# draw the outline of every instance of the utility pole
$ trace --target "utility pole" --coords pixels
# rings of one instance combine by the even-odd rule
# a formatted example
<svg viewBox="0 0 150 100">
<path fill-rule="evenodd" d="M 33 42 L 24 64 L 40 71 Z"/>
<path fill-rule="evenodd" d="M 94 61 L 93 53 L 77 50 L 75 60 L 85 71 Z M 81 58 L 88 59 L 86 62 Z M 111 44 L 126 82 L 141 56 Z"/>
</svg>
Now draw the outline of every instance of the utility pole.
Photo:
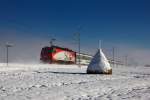
<svg viewBox="0 0 150 100">
<path fill-rule="evenodd" d="M 1 56 L 0 56 L 0 59 L 1 59 Z M 0 46 L 2 45 L 0 44 Z M 0 54 L 1 55 L 1 54 Z"/>
<path fill-rule="evenodd" d="M 99 49 L 103 48 L 102 47 L 102 40 L 99 40 Z"/>
<path fill-rule="evenodd" d="M 125 58 L 125 66 L 128 66 L 128 55 L 126 55 Z"/>
<path fill-rule="evenodd" d="M 8 57 L 9 52 L 8 48 L 11 47 L 13 47 L 13 45 L 8 43 L 6 43 L 6 54 L 7 52 L 6 57 L 7 57 L 6 62 L 8 67 L 9 59 L 9 55 Z"/>
<path fill-rule="evenodd" d="M 115 67 L 115 47 L 112 48 L 112 54 L 113 52 L 112 56 L 113 54 L 113 67 Z"/>
<path fill-rule="evenodd" d="M 1 53 L 0 55 L 0 59 L 1 59 Z M 1 47 L 1 43 L 0 45 Z M 1 62 L 2 61 L 0 61 L 0 62 Z"/>
<path fill-rule="evenodd" d="M 50 46 L 53 46 L 53 42 L 57 40 L 54 38 L 53 37 L 50 41 Z"/>
<path fill-rule="evenodd" d="M 79 52 L 78 56 L 79 60 L 78 66 L 81 67 L 80 61 L 81 63 L 80 54 L 80 48 L 81 50 L 80 44 L 81 46 L 80 41 L 80 33 L 78 31 L 77 35 L 78 39 L 78 54 Z"/>
<path fill-rule="evenodd" d="M 80 33 L 78 32 L 76 33 L 74 33 L 75 39 L 77 46 L 78 49 L 76 50 L 78 51 L 77 60 L 76 60 L 79 68 L 80 67 L 81 67 L 80 61 L 81 63 L 80 54 L 81 48 L 80 44 L 81 46 L 80 41 L 81 41 L 80 37 Z"/>
<path fill-rule="evenodd" d="M 79 30 L 80 31 L 81 30 L 81 26 L 78 27 L 78 32 L 75 33 L 75 40 L 77 41 L 78 47 L 78 58 L 77 56 L 78 60 L 78 66 L 81 67 L 81 59 L 80 55 L 81 51 L 81 38 Z"/>
</svg>

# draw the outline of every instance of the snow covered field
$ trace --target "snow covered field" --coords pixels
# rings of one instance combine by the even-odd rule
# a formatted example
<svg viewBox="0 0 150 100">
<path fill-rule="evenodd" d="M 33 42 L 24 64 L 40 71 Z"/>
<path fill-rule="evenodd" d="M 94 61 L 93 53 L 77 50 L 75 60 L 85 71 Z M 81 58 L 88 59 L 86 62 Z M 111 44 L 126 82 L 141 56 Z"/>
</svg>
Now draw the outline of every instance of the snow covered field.
<svg viewBox="0 0 150 100">
<path fill-rule="evenodd" d="M 10 64 L 7 68 L 5 64 L 0 63 L 0 100 L 121 100 L 119 99 L 128 100 L 150 100 L 150 67 L 130 67 L 120 66 L 113 68 L 113 74 L 111 75 L 101 75 L 97 74 L 97 75 L 86 74 L 86 66 L 79 68 L 75 65 L 53 65 L 31 64 Z"/>
</svg>

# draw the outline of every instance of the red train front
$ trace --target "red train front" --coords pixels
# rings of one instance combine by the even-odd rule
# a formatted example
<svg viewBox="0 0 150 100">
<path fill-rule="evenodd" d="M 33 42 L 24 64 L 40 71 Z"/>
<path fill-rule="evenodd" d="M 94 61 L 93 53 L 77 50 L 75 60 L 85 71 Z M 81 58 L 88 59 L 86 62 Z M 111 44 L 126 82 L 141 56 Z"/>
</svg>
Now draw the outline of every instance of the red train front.
<svg viewBox="0 0 150 100">
<path fill-rule="evenodd" d="M 61 63 L 68 64 L 75 64 L 76 62 L 76 52 L 73 51 L 67 48 L 63 48 L 56 46 L 52 46 L 50 47 L 46 47 L 42 48 L 41 53 L 40 60 L 45 63 L 58 63 L 63 64 Z"/>
</svg>

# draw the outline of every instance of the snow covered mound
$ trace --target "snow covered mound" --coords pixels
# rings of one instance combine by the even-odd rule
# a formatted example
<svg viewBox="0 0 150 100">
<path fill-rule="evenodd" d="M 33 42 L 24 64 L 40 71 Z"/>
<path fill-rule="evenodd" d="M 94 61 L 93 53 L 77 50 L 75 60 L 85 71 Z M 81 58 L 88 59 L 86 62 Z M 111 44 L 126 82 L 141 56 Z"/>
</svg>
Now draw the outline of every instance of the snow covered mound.
<svg viewBox="0 0 150 100">
<path fill-rule="evenodd" d="M 98 49 L 98 51 L 93 58 L 90 63 L 87 69 L 87 73 L 92 74 L 112 74 L 112 69 L 107 59 L 102 51 L 102 49 Z"/>
</svg>

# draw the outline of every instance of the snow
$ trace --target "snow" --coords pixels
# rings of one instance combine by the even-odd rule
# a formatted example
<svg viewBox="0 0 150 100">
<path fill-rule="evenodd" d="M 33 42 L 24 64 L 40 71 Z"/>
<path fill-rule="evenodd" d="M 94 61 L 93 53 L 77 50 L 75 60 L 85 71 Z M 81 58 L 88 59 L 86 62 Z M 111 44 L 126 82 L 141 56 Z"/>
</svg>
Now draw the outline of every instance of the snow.
<svg viewBox="0 0 150 100">
<path fill-rule="evenodd" d="M 83 66 L 80 68 L 76 66 L 78 65 L 62 65 L 34 64 L 10 64 L 7 68 L 6 64 L 0 64 L 0 100 L 123 100 L 150 100 L 150 68 L 148 67 L 143 67 L 141 66 L 137 67 L 131 66 L 129 67 L 125 66 L 121 66 L 113 67 L 113 74 L 111 75 L 93 74 L 86 74 L 86 72 L 87 66 Z"/>
<path fill-rule="evenodd" d="M 87 69 L 87 73 L 96 73 L 94 74 L 100 73 L 104 73 L 108 74 L 112 73 L 111 70 L 112 72 L 112 68 L 111 68 L 109 63 L 106 57 L 102 51 L 102 49 L 98 49 L 97 53 L 95 55 L 91 61 Z"/>
</svg>

